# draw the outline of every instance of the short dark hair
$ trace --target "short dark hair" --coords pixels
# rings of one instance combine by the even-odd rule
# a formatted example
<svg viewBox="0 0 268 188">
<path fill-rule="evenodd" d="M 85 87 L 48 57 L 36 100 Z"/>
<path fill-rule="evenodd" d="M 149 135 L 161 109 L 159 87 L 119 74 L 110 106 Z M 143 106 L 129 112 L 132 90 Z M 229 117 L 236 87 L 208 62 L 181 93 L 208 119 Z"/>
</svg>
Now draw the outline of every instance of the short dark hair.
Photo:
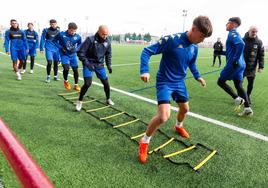
<svg viewBox="0 0 268 188">
<path fill-rule="evenodd" d="M 75 29 L 76 30 L 78 28 L 76 24 L 77 23 L 71 22 L 68 24 L 68 29 Z"/>
<path fill-rule="evenodd" d="M 51 23 L 49 24 L 56 23 L 58 22 L 54 19 L 52 19 L 48 22 Z"/>
<path fill-rule="evenodd" d="M 238 17 L 231 17 L 228 21 L 235 23 L 239 26 L 241 25 L 241 19 Z"/>
<path fill-rule="evenodd" d="M 18 21 L 16 19 L 12 19 L 11 18 L 10 23 L 15 21 L 16 22 Z"/>
<path fill-rule="evenodd" d="M 213 29 L 211 22 L 207 16 L 199 16 L 195 18 L 193 22 L 193 25 L 195 25 L 199 31 L 203 33 L 205 36 L 206 37 L 210 37 L 212 35 Z"/>
<path fill-rule="evenodd" d="M 34 24 L 31 22 L 30 21 L 27 25 L 27 26 L 32 25 Z"/>
</svg>

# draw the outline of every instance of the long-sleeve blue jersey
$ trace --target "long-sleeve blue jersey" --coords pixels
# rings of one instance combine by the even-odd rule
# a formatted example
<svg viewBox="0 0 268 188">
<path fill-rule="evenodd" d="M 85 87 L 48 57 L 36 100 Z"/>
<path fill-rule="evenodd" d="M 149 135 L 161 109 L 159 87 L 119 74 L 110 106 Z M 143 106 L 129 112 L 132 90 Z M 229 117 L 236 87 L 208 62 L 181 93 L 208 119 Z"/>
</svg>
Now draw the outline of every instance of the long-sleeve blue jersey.
<svg viewBox="0 0 268 188">
<path fill-rule="evenodd" d="M 25 33 L 21 30 L 17 28 L 18 29 L 12 28 L 11 28 L 5 32 L 5 39 L 4 43 L 5 51 L 8 52 L 14 50 L 16 50 L 24 48 L 26 50 L 30 49 L 29 48 L 26 39 Z M 9 45 L 10 43 L 10 47 L 9 49 Z"/>
<path fill-rule="evenodd" d="M 39 37 L 37 32 L 36 31 L 27 29 L 26 31 L 25 29 L 25 33 L 26 37 L 29 47 L 31 46 L 31 47 L 36 49 L 39 48 Z"/>
<path fill-rule="evenodd" d="M 56 44 L 58 42 L 55 39 L 55 38 L 60 32 L 59 28 L 55 28 L 55 29 L 51 27 L 49 28 L 45 28 L 42 33 L 40 44 L 40 51 L 43 51 L 44 49 L 44 45 L 46 50 L 54 51 L 54 52 L 58 51 L 58 48 Z"/>
<path fill-rule="evenodd" d="M 61 54 L 71 56 L 76 55 L 76 53 L 80 47 L 81 45 L 81 36 L 77 34 L 71 35 L 68 34 L 68 31 L 63 31 L 65 32 L 62 32 L 56 37 L 57 43 L 56 43 L 59 49 Z"/>
<path fill-rule="evenodd" d="M 198 51 L 198 47 L 194 44 L 189 41 L 186 32 L 180 35 L 176 34 L 172 35 L 161 38 L 158 43 L 154 44 L 143 49 L 140 60 L 141 61 L 140 68 L 140 74 L 149 73 L 149 60 L 152 55 L 161 54 L 162 52 L 162 57 L 160 62 L 160 66 L 157 75 L 157 82 L 169 82 L 173 83 L 178 82 L 182 80 L 186 77 L 187 69 L 189 67 L 195 79 L 198 79 L 200 76 L 199 72 L 196 66 L 196 62 Z"/>
<path fill-rule="evenodd" d="M 98 64 L 99 66 L 103 66 L 105 59 L 106 64 L 108 67 L 111 66 L 111 59 L 112 55 L 111 48 L 111 44 L 109 40 L 108 39 L 104 40 L 103 40 L 99 37 L 97 33 L 93 36 L 87 37 L 85 41 L 82 44 L 80 48 L 77 53 L 78 56 L 80 61 L 82 61 L 83 65 L 86 65 L 90 63 Z"/>
<path fill-rule="evenodd" d="M 243 53 L 244 48 L 245 44 L 238 32 L 237 33 L 236 29 L 232 29 L 231 31 L 230 29 L 226 42 L 226 66 L 233 66 L 233 64 L 238 64 L 238 66 L 245 66 L 244 58 Z"/>
</svg>

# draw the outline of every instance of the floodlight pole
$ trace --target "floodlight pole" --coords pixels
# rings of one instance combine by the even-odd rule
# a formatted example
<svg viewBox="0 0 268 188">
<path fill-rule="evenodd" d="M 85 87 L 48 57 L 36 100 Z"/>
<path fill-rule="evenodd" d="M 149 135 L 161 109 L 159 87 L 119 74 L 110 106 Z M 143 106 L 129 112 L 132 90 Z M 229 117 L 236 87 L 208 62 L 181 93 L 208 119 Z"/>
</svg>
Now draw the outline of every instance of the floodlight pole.
<svg viewBox="0 0 268 188">
<path fill-rule="evenodd" d="M 184 8 L 183 12 L 182 17 L 183 15 L 183 28 L 182 32 L 186 31 L 185 30 L 185 23 L 187 15 L 188 10 L 185 10 Z"/>
</svg>

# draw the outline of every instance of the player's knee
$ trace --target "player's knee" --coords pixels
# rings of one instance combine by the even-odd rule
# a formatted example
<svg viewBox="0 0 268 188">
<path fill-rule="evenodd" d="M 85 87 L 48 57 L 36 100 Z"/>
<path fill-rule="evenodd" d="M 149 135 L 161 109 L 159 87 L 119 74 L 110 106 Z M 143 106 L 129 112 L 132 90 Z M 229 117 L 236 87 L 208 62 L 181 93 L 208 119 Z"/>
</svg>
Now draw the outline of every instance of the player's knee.
<svg viewBox="0 0 268 188">
<path fill-rule="evenodd" d="M 159 116 L 159 120 L 161 124 L 166 122 L 166 120 L 167 122 L 170 116 L 170 114 L 162 114 Z"/>
</svg>

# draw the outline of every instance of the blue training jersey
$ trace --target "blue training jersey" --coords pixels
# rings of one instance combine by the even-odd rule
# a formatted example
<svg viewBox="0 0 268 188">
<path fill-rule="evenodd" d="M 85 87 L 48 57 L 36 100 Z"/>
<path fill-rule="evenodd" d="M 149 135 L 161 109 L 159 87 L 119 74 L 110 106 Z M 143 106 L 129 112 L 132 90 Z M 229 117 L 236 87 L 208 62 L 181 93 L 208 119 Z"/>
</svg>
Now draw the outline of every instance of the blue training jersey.
<svg viewBox="0 0 268 188">
<path fill-rule="evenodd" d="M 175 83 L 181 81 L 185 79 L 188 67 L 189 67 L 195 79 L 200 78 L 200 74 L 196 67 L 196 62 L 198 51 L 198 46 L 190 42 L 185 32 L 180 35 L 176 34 L 167 36 L 161 38 L 158 43 L 154 44 L 143 49 L 140 60 L 141 61 L 140 68 L 140 74 L 149 73 L 149 60 L 152 55 L 162 54 L 162 59 L 161 57 L 160 66 L 157 75 L 157 82 L 168 82 Z"/>
<path fill-rule="evenodd" d="M 27 43 L 25 34 L 22 30 L 18 29 L 11 28 L 5 32 L 5 39 L 4 43 L 5 51 L 8 52 L 9 52 L 10 49 L 23 49 L 28 50 L 29 48 Z M 10 44 L 10 48 L 9 50 L 9 46 Z"/>
<path fill-rule="evenodd" d="M 25 29 L 25 33 L 27 41 L 29 46 L 32 45 L 30 46 L 35 47 L 35 49 L 39 48 L 39 37 L 37 32 L 36 31 L 27 29 L 26 31 Z"/>
<path fill-rule="evenodd" d="M 81 45 L 81 36 L 77 34 L 71 35 L 68 34 L 68 31 L 63 31 L 65 32 L 61 32 L 56 38 L 57 43 L 56 43 L 59 49 L 60 49 L 60 53 L 64 55 L 73 56 L 71 55 L 76 55 L 76 53 L 80 47 Z"/>
<path fill-rule="evenodd" d="M 57 43 L 55 39 L 55 38 L 60 32 L 59 28 L 53 29 L 55 28 L 49 27 L 51 28 L 46 28 L 43 30 L 40 42 L 40 51 L 43 51 L 44 49 L 44 45 L 46 50 L 54 51 L 58 51 L 58 48 L 56 44 Z"/>
<path fill-rule="evenodd" d="M 238 66 L 245 66 L 244 63 L 245 65 L 244 59 L 243 52 L 245 44 L 240 35 L 236 30 L 237 29 L 233 29 L 229 31 L 228 36 L 226 42 L 226 66 L 233 66 L 233 64 L 238 64 Z"/>
</svg>

